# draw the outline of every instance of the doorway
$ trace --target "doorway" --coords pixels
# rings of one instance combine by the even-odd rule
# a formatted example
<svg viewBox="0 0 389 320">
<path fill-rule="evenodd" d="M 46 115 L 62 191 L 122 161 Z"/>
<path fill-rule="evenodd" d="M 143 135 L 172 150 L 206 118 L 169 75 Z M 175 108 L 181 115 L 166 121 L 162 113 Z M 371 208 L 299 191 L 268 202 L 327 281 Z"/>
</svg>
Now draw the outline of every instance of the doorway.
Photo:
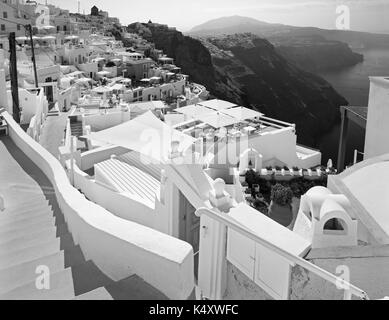
<svg viewBox="0 0 389 320">
<path fill-rule="evenodd" d="M 54 101 L 53 92 L 53 86 L 51 85 L 47 85 L 44 90 L 45 92 L 45 94 L 49 103 L 52 103 Z M 51 83 L 53 82 L 51 77 L 47 77 L 49 78 L 46 78 L 46 83 Z"/>
<path fill-rule="evenodd" d="M 180 239 L 192 245 L 195 256 L 194 257 L 194 269 L 196 279 L 197 279 L 198 267 L 198 254 L 200 242 L 200 218 L 195 215 L 196 210 L 182 193 L 179 190 L 179 239 Z"/>
</svg>

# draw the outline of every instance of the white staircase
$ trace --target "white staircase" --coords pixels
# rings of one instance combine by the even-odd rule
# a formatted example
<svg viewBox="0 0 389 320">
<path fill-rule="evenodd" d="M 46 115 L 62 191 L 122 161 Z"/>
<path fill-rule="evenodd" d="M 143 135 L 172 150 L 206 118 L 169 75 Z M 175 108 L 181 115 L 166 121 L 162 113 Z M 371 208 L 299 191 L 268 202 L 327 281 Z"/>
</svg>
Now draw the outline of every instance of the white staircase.
<svg viewBox="0 0 389 320">
<path fill-rule="evenodd" d="M 108 300 L 119 299 L 123 300 L 142 299 L 167 299 L 164 295 L 135 275 L 116 282 L 104 275 L 92 262 L 85 259 L 80 247 L 75 245 L 59 208 L 53 209 L 43 196 L 26 199 L 16 206 L 7 208 L 0 212 L 0 300 L 67 300 L 71 299 L 80 300 Z M 39 289 L 42 266 L 48 271 L 49 289 Z"/>
<path fill-rule="evenodd" d="M 27 299 L 43 299 L 57 300 L 72 299 L 76 298 L 72 270 L 65 265 L 65 253 L 61 246 L 62 238 L 57 236 L 58 231 L 57 226 L 64 223 L 63 217 L 54 215 L 53 211 L 47 200 L 42 196 L 26 200 L 14 207 L 6 208 L 0 215 L 0 300 Z M 36 283 L 41 273 L 38 267 L 44 266 L 49 272 L 49 288 L 43 288 Z M 97 288 L 101 290 L 92 291 L 90 296 L 86 294 L 82 295 L 86 298 L 103 299 L 113 299 L 104 288 Z M 61 236 L 66 238 L 66 232 Z"/>
<path fill-rule="evenodd" d="M 32 163 L 30 159 L 20 150 L 16 146 L 9 137 L 0 137 L 0 185 L 1 197 L 3 205 L 0 209 L 0 300 L 27 299 L 45 299 L 66 300 L 70 299 L 87 300 L 110 300 L 114 299 L 127 300 L 161 300 L 168 299 L 162 293 L 144 281 L 135 274 L 119 281 L 115 281 L 106 276 L 92 261 L 86 260 L 80 247 L 74 243 L 72 236 L 69 231 L 62 212 L 56 199 L 54 189 L 42 171 Z M 49 279 L 49 287 L 41 289 L 43 278 Z M 6 185 L 13 186 L 11 191 L 4 189 Z M 47 277 L 42 273 L 48 271 Z M 8 152 L 13 149 L 13 153 Z"/>
</svg>

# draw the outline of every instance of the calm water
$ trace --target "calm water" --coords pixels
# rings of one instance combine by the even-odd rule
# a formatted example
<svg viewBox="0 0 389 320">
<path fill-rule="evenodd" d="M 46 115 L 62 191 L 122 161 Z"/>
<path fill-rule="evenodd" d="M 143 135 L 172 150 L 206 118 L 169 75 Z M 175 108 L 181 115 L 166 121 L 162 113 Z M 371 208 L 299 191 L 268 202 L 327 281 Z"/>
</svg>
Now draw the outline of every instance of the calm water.
<svg viewBox="0 0 389 320">
<path fill-rule="evenodd" d="M 364 62 L 353 67 L 334 72 L 328 72 L 319 74 L 325 79 L 332 84 L 335 89 L 349 101 L 350 105 L 357 106 L 367 106 L 369 94 L 369 76 L 389 76 L 389 49 L 371 49 L 367 50 L 353 50 L 363 54 L 365 58 Z M 336 163 L 337 158 L 340 130 L 340 126 L 336 126 L 329 134 L 325 136 L 320 144 L 320 149 L 323 154 L 323 164 L 330 158 Z M 346 163 L 351 163 L 353 158 L 353 153 L 355 149 L 363 152 L 364 146 L 364 130 L 355 125 L 351 124 L 349 133 L 348 146 L 346 157 Z"/>
</svg>

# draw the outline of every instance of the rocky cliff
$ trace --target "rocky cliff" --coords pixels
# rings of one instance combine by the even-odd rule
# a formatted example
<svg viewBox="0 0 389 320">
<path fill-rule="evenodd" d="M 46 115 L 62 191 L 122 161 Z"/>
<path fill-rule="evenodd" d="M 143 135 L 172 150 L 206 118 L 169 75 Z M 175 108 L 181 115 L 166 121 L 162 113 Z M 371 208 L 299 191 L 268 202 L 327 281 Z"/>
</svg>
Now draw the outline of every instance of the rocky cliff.
<svg viewBox="0 0 389 320">
<path fill-rule="evenodd" d="M 353 52 L 347 44 L 339 41 L 329 41 L 320 36 L 312 36 L 310 37 L 302 37 L 288 38 L 282 37 L 272 38 L 268 39 L 276 46 L 276 51 L 289 61 L 295 64 L 299 67 L 307 71 L 314 72 L 320 72 L 330 70 L 338 70 L 342 68 L 353 66 L 363 61 L 363 55 Z"/>
<path fill-rule="evenodd" d="M 129 32 L 136 32 L 149 41 L 155 43 L 156 48 L 163 49 L 165 53 L 172 57 L 185 73 L 189 75 L 193 81 L 203 84 L 209 89 L 214 96 L 256 109 L 263 112 L 268 116 L 291 122 L 296 123 L 300 143 L 315 146 L 320 137 L 334 125 L 339 119 L 339 106 L 348 103 L 328 83 L 319 77 L 304 71 L 289 62 L 277 52 L 272 44 L 251 34 L 245 34 L 208 38 L 194 39 L 164 26 L 137 23 L 129 26 Z"/>
</svg>

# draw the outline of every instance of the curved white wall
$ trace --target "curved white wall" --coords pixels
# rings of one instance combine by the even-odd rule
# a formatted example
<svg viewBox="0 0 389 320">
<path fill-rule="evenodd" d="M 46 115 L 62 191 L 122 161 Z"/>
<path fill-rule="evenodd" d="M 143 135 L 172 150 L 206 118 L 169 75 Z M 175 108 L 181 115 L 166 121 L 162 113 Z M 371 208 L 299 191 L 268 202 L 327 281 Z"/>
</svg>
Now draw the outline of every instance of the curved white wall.
<svg viewBox="0 0 389 320">
<path fill-rule="evenodd" d="M 79 244 L 86 258 L 92 260 L 102 271 L 115 280 L 120 280 L 135 273 L 151 285 L 158 289 L 172 299 L 185 299 L 189 297 L 194 289 L 193 262 L 193 249 L 189 244 L 154 230 L 132 222 L 124 220 L 115 216 L 101 207 L 89 201 L 71 185 L 64 170 L 59 162 L 46 150 L 25 133 L 6 111 L 2 114 L 9 125 L 9 135 L 17 146 L 44 172 L 55 188 L 57 200 L 76 244 Z"/>
</svg>

